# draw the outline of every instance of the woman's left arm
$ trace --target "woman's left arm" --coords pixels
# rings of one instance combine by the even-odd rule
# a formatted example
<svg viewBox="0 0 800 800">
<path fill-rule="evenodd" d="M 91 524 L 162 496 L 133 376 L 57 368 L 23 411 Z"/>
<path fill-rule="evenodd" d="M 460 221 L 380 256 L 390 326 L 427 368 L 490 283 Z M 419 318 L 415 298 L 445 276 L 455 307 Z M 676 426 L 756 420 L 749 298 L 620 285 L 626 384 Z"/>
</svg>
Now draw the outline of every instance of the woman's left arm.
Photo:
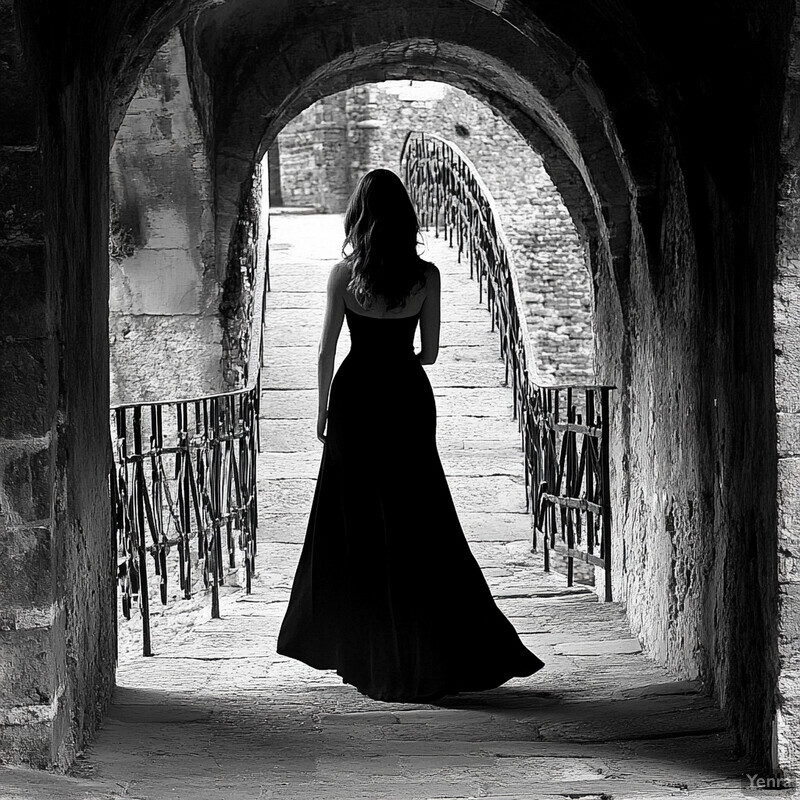
<svg viewBox="0 0 800 800">
<path fill-rule="evenodd" d="M 328 399 L 333 376 L 336 349 L 344 317 L 344 291 L 347 281 L 347 272 L 344 265 L 340 263 L 332 269 L 328 278 L 326 307 L 318 354 L 318 402 L 317 437 L 321 442 L 325 442 L 324 432 L 326 428 Z"/>
</svg>

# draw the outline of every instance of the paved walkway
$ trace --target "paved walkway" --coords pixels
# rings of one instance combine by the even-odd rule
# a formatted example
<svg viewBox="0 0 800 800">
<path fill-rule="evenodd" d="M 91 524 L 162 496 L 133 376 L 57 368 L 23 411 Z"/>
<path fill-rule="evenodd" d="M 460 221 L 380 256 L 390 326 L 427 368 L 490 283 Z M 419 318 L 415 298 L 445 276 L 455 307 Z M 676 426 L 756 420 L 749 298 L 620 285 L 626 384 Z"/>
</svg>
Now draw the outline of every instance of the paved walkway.
<svg viewBox="0 0 800 800">
<path fill-rule="evenodd" d="M 539 557 L 530 552 L 518 437 L 487 312 L 477 304 L 477 288 L 446 246 L 433 239 L 428 256 L 443 269 L 443 345 L 439 362 L 427 369 L 437 395 L 440 451 L 468 538 L 500 605 L 531 649 L 543 658 L 547 667 L 530 678 L 517 678 L 492 691 L 447 698 L 439 705 L 384 704 L 365 698 L 331 672 L 319 672 L 275 653 L 275 642 L 305 530 L 321 449 L 314 435 L 316 346 L 320 329 L 326 277 L 342 243 L 340 217 L 284 215 L 273 219 L 272 291 L 267 307 L 263 454 L 260 461 L 261 522 L 259 574 L 250 597 L 232 586 L 222 592 L 222 620 L 210 621 L 207 598 L 175 602 L 153 623 L 154 658 L 139 657 L 136 627 L 122 624 L 116 701 L 101 732 L 70 778 L 20 770 L 0 771 L 0 798 L 36 797 L 51 800 L 110 798 L 206 800 L 404 798 L 642 798 L 738 796 L 744 764 L 732 760 L 732 744 L 717 710 L 693 683 L 680 681 L 642 656 L 618 605 L 600 603 L 588 589 L 567 590 L 563 576 L 543 574 Z M 347 348 L 344 332 L 339 360 Z"/>
</svg>

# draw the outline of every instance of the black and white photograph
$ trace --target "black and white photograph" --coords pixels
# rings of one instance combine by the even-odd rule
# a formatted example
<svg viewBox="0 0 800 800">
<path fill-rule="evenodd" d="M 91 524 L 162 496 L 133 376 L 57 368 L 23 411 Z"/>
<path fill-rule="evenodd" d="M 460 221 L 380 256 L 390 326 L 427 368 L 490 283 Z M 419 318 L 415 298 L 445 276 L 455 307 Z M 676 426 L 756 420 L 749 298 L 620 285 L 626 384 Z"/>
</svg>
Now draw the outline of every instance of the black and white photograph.
<svg viewBox="0 0 800 800">
<path fill-rule="evenodd" d="M 800 0 L 70 0 L 0 0 L 0 800 L 719 800 L 800 796 L 800 75 Z"/>
</svg>

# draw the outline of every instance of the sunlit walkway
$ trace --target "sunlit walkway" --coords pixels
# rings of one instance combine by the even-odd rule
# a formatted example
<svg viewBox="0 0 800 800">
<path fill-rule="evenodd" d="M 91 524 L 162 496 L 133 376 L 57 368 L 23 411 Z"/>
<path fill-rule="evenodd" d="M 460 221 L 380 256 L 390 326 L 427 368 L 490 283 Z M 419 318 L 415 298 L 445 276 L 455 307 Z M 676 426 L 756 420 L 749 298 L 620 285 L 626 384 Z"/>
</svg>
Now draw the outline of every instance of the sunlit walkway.
<svg viewBox="0 0 800 800">
<path fill-rule="evenodd" d="M 222 620 L 208 620 L 208 604 L 173 605 L 154 628 L 154 658 L 145 659 L 128 649 L 122 653 L 115 704 L 100 734 L 71 779 L 17 770 L 0 775 L 0 797 L 194 799 L 418 798 L 683 797 L 723 798 L 738 795 L 744 765 L 731 760 L 732 744 L 718 712 L 693 683 L 680 682 L 642 656 L 618 606 L 601 604 L 589 590 L 566 590 L 564 577 L 542 573 L 539 556 L 530 553 L 530 521 L 525 512 L 519 440 L 487 311 L 477 304 L 477 288 L 449 249 L 432 238 L 429 255 L 443 271 L 443 347 L 439 363 L 427 369 L 437 395 L 440 450 L 471 546 L 501 606 L 546 667 L 531 678 L 515 679 L 492 691 L 446 699 L 438 706 L 385 704 L 366 699 L 332 673 L 322 673 L 275 654 L 275 642 L 302 542 L 321 450 L 315 436 L 316 381 L 315 362 L 327 274 L 342 244 L 339 217 L 280 215 L 273 218 L 272 289 L 267 306 L 259 575 L 251 596 L 229 587 L 222 597 Z M 344 332 L 339 359 L 348 347 Z"/>
</svg>

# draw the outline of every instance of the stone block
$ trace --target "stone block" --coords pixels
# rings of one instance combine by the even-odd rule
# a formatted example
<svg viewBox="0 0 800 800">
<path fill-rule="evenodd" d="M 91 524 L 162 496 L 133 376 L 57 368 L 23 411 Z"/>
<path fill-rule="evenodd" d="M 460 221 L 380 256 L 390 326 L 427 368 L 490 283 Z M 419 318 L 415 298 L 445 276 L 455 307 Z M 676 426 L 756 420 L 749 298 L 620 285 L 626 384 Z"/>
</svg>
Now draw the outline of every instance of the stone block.
<svg viewBox="0 0 800 800">
<path fill-rule="evenodd" d="M 55 377 L 53 343 L 46 338 L 21 342 L 4 342 L 0 347 L 0 372 L 3 376 L 3 390 L 0 394 L 0 438 L 13 439 L 22 437 L 43 436 L 50 431 L 55 413 L 55 395 L 48 383 L 51 376 Z"/>
<path fill-rule="evenodd" d="M 0 7 L 0 75 L 0 107 L 2 114 L 3 123 L 0 127 L 0 145 L 19 145 L 35 141 L 37 120 L 35 94 L 31 89 L 30 77 L 24 61 L 23 49 L 19 37 L 12 3 L 4 3 Z"/>
<path fill-rule="evenodd" d="M 800 650 L 800 583 L 781 584 L 779 591 L 778 603 L 779 607 L 778 633 L 779 641 L 779 650 L 782 662 L 788 656 Z"/>
<path fill-rule="evenodd" d="M 111 400 L 113 404 L 160 399 L 164 399 L 164 387 L 169 387 L 168 395 L 172 397 L 192 397 L 221 391 L 222 385 L 220 373 L 221 331 L 218 319 L 210 316 L 189 315 L 171 316 L 111 314 L 109 325 L 111 344 Z M 192 369 L 182 368 L 191 363 Z"/>
<path fill-rule="evenodd" d="M 45 769 L 52 765 L 52 723 L 47 720 L 15 725 L 0 725 L 0 761 L 15 764 L 27 764 L 36 769 Z"/>
<path fill-rule="evenodd" d="M 641 645 L 637 639 L 618 639 L 620 640 L 596 641 L 586 641 L 571 643 L 564 643 L 555 645 L 554 652 L 561 655 L 582 656 L 598 656 L 618 654 L 637 654 L 641 652 Z"/>
<path fill-rule="evenodd" d="M 800 477 L 800 458 L 779 458 L 778 465 L 778 565 L 780 580 L 789 582 L 800 581 L 800 493 L 797 488 Z"/>
<path fill-rule="evenodd" d="M 3 252 L 0 280 L 0 304 L 4 312 L 0 316 L 0 337 L 9 337 L 40 338 L 46 335 L 48 328 L 46 297 L 46 256 L 44 244 L 35 244 L 26 246 L 6 247 Z"/>
<path fill-rule="evenodd" d="M 7 519 L 23 522 L 31 522 L 51 517 L 50 502 L 51 496 L 50 475 L 51 455 L 47 440 L 33 440 L 34 445 L 43 445 L 37 449 L 28 442 L 22 447 L 17 447 L 7 444 L 5 448 L 0 448 L 0 485 L 6 497 L 6 504 L 3 511 Z"/>
<path fill-rule="evenodd" d="M 14 606 L 47 605 L 51 602 L 52 594 L 51 534 L 49 528 L 44 526 L 9 526 L 0 522 L 0 609 Z"/>
<path fill-rule="evenodd" d="M 796 413 L 780 412 L 777 415 L 777 444 L 779 457 L 785 457 L 800 456 L 800 414 Z"/>
<path fill-rule="evenodd" d="M 0 201 L 0 212 L 3 216 L 3 226 L 0 230 L 0 244 L 27 245 L 43 242 L 43 223 L 41 165 L 41 156 L 37 149 L 2 148 L 0 152 L 0 182 L 3 186 L 3 192 Z"/>
<path fill-rule="evenodd" d="M 18 724 L 26 719 L 25 706 L 49 706 L 53 699 L 53 680 L 51 650 L 51 629 L 43 628 L 34 630 L 16 631 L 0 630 L 0 708 L 19 711 L 14 719 Z M 36 710 L 31 710 L 27 715 L 28 722 L 37 714 Z"/>
</svg>

